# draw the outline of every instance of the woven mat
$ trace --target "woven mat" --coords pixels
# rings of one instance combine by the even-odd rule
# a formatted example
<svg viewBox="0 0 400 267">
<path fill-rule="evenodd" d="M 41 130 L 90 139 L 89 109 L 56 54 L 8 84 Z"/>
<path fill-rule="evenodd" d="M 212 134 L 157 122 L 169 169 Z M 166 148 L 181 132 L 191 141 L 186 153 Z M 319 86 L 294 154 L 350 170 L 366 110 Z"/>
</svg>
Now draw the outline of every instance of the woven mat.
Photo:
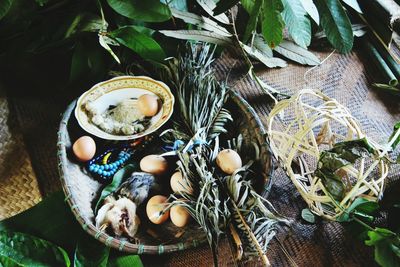
<svg viewBox="0 0 400 267">
<path fill-rule="evenodd" d="M 379 142 L 385 142 L 390 135 L 394 123 L 400 119 L 400 112 L 398 98 L 379 93 L 369 86 L 373 79 L 370 75 L 373 70 L 366 70 L 360 57 L 356 52 L 346 55 L 333 54 L 325 63 L 304 75 L 309 68 L 293 65 L 283 70 L 261 70 L 257 73 L 270 85 L 283 92 L 291 94 L 300 89 L 307 88 L 319 89 L 327 95 L 335 98 L 351 110 L 353 114 L 360 122 L 365 132 L 372 138 Z M 290 255 L 299 266 L 374 266 L 373 251 L 352 238 L 339 223 L 320 222 L 314 225 L 308 224 L 301 220 L 300 211 L 307 206 L 283 171 L 279 169 L 274 176 L 274 184 L 271 190 L 270 199 L 281 214 L 297 220 L 289 233 L 280 234 L 279 238 Z M 232 82 L 235 86 L 253 106 L 264 122 L 269 111 L 268 101 L 249 78 L 237 76 Z M 277 242 L 273 242 L 268 253 L 273 266 L 291 266 L 289 262 L 280 248 Z M 232 66 L 237 63 L 235 58 L 228 57 L 221 62 L 221 66 Z M 398 167 L 391 171 L 389 183 L 398 178 Z M 330 52 L 318 53 L 321 59 L 326 58 Z M 221 75 L 229 70 L 221 67 Z M 240 71 L 231 71 L 231 73 L 240 73 Z"/>
<path fill-rule="evenodd" d="M 326 94 L 337 99 L 351 110 L 354 115 L 361 123 L 368 135 L 377 141 L 386 141 L 391 132 L 393 124 L 400 119 L 399 98 L 379 92 L 369 86 L 373 79 L 374 69 L 365 70 L 361 55 L 354 52 L 347 55 L 333 54 L 325 63 L 309 72 L 304 79 L 304 74 L 309 68 L 293 64 L 283 69 L 270 69 L 260 68 L 256 71 L 264 81 L 277 89 L 287 93 L 292 93 L 303 88 L 320 89 Z M 351 237 L 339 223 L 320 222 L 312 225 L 301 220 L 300 212 L 306 205 L 282 170 L 278 169 L 274 176 L 274 184 L 269 198 L 280 213 L 296 220 L 290 232 L 279 233 L 278 238 L 296 263 L 300 266 L 373 266 L 372 250 Z M 60 115 L 67 104 L 65 99 L 34 99 L 12 98 L 11 102 L 16 113 L 38 180 L 41 192 L 45 195 L 59 188 L 56 160 L 56 131 Z M 269 100 L 247 76 L 243 76 L 246 71 L 241 59 L 231 54 L 225 54 L 216 63 L 216 72 L 219 77 L 225 77 L 229 73 L 232 87 L 243 95 L 256 110 L 264 122 L 269 109 Z M 143 256 L 146 266 L 212 266 L 212 256 L 206 245 L 199 248 L 160 257 L 152 256 Z M 290 266 L 289 262 L 276 240 L 271 243 L 268 256 L 273 266 Z M 219 261 L 221 266 L 233 266 L 227 242 L 222 242 Z M 389 183 L 400 178 L 394 174 L 399 172 L 398 167 L 391 171 Z M 329 55 L 330 51 L 317 53 L 322 60 Z M 247 262 L 246 266 L 258 266 L 257 262 Z"/>
<path fill-rule="evenodd" d="M 26 150 L 21 133 L 18 128 L 14 114 L 10 111 L 7 99 L 0 87 L 0 220 L 10 217 L 33 206 L 41 201 L 41 196 L 38 183 L 36 177 L 33 172 L 30 159 Z"/>
</svg>

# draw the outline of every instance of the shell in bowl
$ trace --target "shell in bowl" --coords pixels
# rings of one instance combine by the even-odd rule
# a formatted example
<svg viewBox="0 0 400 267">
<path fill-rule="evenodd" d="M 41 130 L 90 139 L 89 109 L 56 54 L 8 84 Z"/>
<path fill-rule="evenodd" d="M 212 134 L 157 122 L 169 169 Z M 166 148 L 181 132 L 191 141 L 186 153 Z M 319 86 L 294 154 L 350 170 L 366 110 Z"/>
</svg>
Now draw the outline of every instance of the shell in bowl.
<svg viewBox="0 0 400 267">
<path fill-rule="evenodd" d="M 155 131 L 168 121 L 173 112 L 174 101 L 174 97 L 167 85 L 161 82 L 145 76 L 120 76 L 97 84 L 79 97 L 75 111 L 75 116 L 80 126 L 87 132 L 102 139 L 113 140 L 130 140 L 142 137 Z M 100 128 L 92 122 L 91 118 L 86 109 L 86 105 L 89 101 L 93 107 L 101 113 L 107 110 L 110 106 L 114 106 L 127 99 L 136 99 L 144 94 L 155 95 L 160 99 L 162 104 L 158 112 L 155 116 L 151 117 L 150 122 L 148 127 L 142 131 L 129 135 L 120 135 L 108 133 Z"/>
</svg>

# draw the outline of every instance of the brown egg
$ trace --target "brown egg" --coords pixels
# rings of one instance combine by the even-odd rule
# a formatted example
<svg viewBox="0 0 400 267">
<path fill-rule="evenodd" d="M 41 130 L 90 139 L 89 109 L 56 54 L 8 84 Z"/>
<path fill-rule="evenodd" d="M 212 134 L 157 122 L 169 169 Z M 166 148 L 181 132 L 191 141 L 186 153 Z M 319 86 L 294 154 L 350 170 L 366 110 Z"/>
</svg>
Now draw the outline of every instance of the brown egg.
<svg viewBox="0 0 400 267">
<path fill-rule="evenodd" d="M 138 108 L 142 114 L 146 116 L 146 117 L 150 117 L 155 115 L 157 114 L 159 109 L 158 104 L 158 100 L 157 96 L 148 94 L 142 94 L 138 99 Z"/>
<path fill-rule="evenodd" d="M 162 214 L 161 213 L 165 208 L 167 204 L 167 197 L 160 195 L 155 195 L 149 200 L 146 206 L 146 212 L 149 219 L 152 223 L 156 224 L 160 224 L 164 222 L 169 218 L 170 212 L 169 210 Z"/>
<path fill-rule="evenodd" d="M 94 139 L 89 136 L 82 136 L 73 143 L 72 149 L 74 154 L 78 160 L 84 162 L 88 161 L 92 159 L 96 152 L 96 145 Z"/>
<path fill-rule="evenodd" d="M 231 174 L 238 169 L 242 167 L 242 161 L 238 153 L 235 151 L 231 149 L 224 149 L 218 153 L 216 160 L 216 162 L 220 169 L 227 174 Z"/>
<path fill-rule="evenodd" d="M 161 156 L 157 155 L 148 155 L 143 158 L 140 162 L 140 167 L 142 171 L 150 173 L 156 175 L 161 175 L 165 173 L 168 169 L 168 164 L 165 158 Z"/>
<path fill-rule="evenodd" d="M 170 212 L 170 217 L 173 224 L 178 227 L 183 227 L 186 225 L 187 225 L 191 218 L 190 214 L 186 208 L 182 206 L 178 205 L 174 205 L 176 206 L 171 207 Z"/>
<path fill-rule="evenodd" d="M 191 194 L 193 193 L 193 189 L 192 188 L 188 183 L 188 181 L 184 179 L 181 172 L 179 171 L 177 172 L 175 172 L 172 176 L 170 182 L 171 187 L 174 193 L 185 192 L 189 194 Z"/>
</svg>

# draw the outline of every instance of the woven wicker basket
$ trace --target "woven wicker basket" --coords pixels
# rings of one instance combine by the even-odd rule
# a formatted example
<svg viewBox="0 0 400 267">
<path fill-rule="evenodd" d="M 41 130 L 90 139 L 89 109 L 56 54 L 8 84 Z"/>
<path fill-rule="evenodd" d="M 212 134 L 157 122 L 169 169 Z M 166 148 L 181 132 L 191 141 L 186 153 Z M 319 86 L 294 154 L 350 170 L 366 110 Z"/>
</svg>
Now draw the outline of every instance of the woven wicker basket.
<svg viewBox="0 0 400 267">
<path fill-rule="evenodd" d="M 206 242 L 205 236 L 202 231 L 194 222 L 184 229 L 184 234 L 179 237 L 179 232 L 183 231 L 173 226 L 170 221 L 158 227 L 161 234 L 155 238 L 149 230 L 138 233 L 137 239 L 140 241 L 136 244 L 118 239 L 98 230 L 93 223 L 94 223 L 93 205 L 97 199 L 101 184 L 90 177 L 82 167 L 82 166 L 76 163 L 71 155 L 71 141 L 82 135 L 86 134 L 77 126 L 77 122 L 72 114 L 76 104 L 75 100 L 68 107 L 63 116 L 58 133 L 58 158 L 60 179 L 66 196 L 66 200 L 70 206 L 73 213 L 84 230 L 94 237 L 108 246 L 115 248 L 121 251 L 140 254 L 163 254 L 194 247 L 202 243 Z M 254 111 L 245 100 L 236 93 L 230 92 L 227 105 L 233 116 L 236 121 L 240 122 L 240 127 L 237 127 L 231 131 L 237 131 L 237 134 L 242 133 L 245 139 L 259 144 L 261 149 L 260 158 L 257 163 L 260 167 L 259 181 L 255 184 L 255 189 L 265 195 L 268 193 L 271 182 L 270 178 L 272 174 L 272 160 L 268 145 L 265 140 L 265 130 L 259 118 Z"/>
</svg>

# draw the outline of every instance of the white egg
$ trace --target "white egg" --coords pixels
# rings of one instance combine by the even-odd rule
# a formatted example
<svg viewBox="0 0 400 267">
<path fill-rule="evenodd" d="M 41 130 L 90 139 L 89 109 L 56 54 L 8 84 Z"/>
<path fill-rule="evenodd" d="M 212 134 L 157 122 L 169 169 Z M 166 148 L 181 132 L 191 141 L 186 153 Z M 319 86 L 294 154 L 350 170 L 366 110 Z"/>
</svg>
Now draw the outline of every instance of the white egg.
<svg viewBox="0 0 400 267">
<path fill-rule="evenodd" d="M 172 189 L 174 193 L 185 192 L 189 194 L 193 194 L 193 190 L 191 186 L 189 185 L 187 180 L 183 177 L 181 172 L 179 171 L 177 172 L 175 172 L 171 177 L 170 184 Z"/>
<path fill-rule="evenodd" d="M 168 169 L 168 163 L 164 157 L 157 155 L 148 155 L 143 158 L 140 162 L 140 167 L 142 171 L 150 173 L 156 175 L 161 175 L 165 173 Z"/>
<path fill-rule="evenodd" d="M 159 109 L 158 104 L 158 98 L 154 95 L 146 94 L 142 94 L 138 99 L 138 108 L 141 113 L 147 117 L 151 117 L 157 114 Z"/>
<path fill-rule="evenodd" d="M 160 224 L 164 222 L 169 218 L 170 212 L 169 210 L 163 213 L 162 212 L 165 208 L 167 204 L 167 197 L 160 195 L 155 195 L 149 200 L 146 206 L 146 213 L 150 221 L 155 224 Z"/>
<path fill-rule="evenodd" d="M 73 143 L 72 149 L 74 154 L 79 161 L 85 162 L 91 160 L 94 156 L 96 152 L 96 145 L 94 139 L 89 136 L 82 136 Z"/>
<path fill-rule="evenodd" d="M 224 149 L 218 153 L 216 160 L 216 162 L 220 169 L 227 174 L 231 174 L 237 170 L 238 169 L 242 167 L 242 162 L 241 158 L 237 152 L 231 149 Z"/>
<path fill-rule="evenodd" d="M 170 217 L 173 224 L 178 227 L 183 227 L 188 224 L 191 218 L 190 214 L 186 208 L 182 206 L 178 205 L 174 205 L 176 206 L 171 207 L 170 212 Z"/>
</svg>

